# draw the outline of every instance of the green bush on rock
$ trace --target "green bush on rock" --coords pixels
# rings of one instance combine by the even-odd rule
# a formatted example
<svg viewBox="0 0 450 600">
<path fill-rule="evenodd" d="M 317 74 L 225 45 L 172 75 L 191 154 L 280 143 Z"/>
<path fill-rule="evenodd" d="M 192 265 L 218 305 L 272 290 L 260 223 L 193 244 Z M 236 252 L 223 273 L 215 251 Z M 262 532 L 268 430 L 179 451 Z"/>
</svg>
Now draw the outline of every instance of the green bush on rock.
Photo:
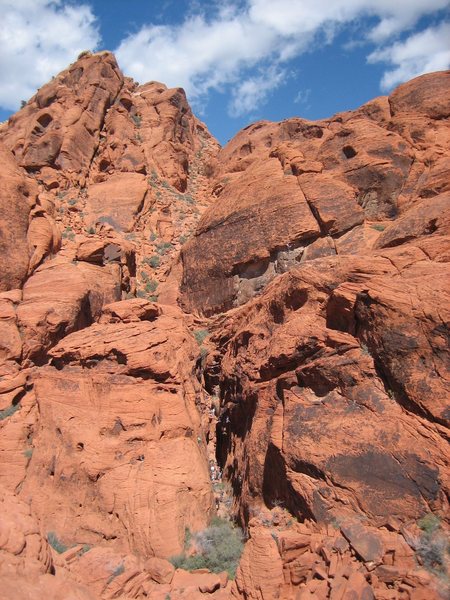
<svg viewBox="0 0 450 600">
<path fill-rule="evenodd" d="M 236 570 L 243 548 L 243 538 L 241 530 L 230 522 L 216 517 L 212 521 L 210 526 L 205 530 L 192 535 L 192 539 L 197 550 L 196 554 L 187 557 L 185 552 L 177 556 L 171 557 L 170 561 L 176 568 L 180 568 L 191 571 L 196 569 L 205 568 L 212 572 L 217 573 L 226 570 L 231 578 L 235 578 Z"/>
</svg>

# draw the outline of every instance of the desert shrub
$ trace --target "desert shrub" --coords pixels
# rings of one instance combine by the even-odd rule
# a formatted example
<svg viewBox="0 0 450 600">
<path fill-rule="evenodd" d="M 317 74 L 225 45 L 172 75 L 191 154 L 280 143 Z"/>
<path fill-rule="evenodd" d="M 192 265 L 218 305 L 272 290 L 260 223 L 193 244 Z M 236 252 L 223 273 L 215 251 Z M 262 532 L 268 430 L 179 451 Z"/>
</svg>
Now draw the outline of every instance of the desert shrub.
<svg viewBox="0 0 450 600">
<path fill-rule="evenodd" d="M 421 530 L 430 535 L 440 528 L 440 520 L 437 516 L 432 513 L 428 513 L 417 522 L 417 524 Z"/>
<path fill-rule="evenodd" d="M 375 230 L 381 232 L 385 230 L 385 225 L 379 224 L 374 224 L 370 227 Z"/>
<path fill-rule="evenodd" d="M 446 554 L 447 554 L 449 547 L 448 539 L 443 534 L 435 535 L 430 535 L 426 534 L 421 537 L 417 550 L 418 554 L 422 560 L 425 567 L 430 570 L 436 573 L 445 573 Z"/>
<path fill-rule="evenodd" d="M 153 268 L 156 268 L 160 266 L 160 257 L 157 255 L 152 255 L 152 256 L 143 260 L 144 263 L 147 264 Z"/>
<path fill-rule="evenodd" d="M 133 115 L 132 118 L 136 127 L 140 128 L 142 119 L 140 115 Z"/>
<path fill-rule="evenodd" d="M 158 286 L 158 282 L 154 280 L 149 280 L 147 284 L 146 282 L 145 288 L 144 288 L 147 293 L 151 294 L 156 291 L 156 290 Z"/>
<path fill-rule="evenodd" d="M 170 242 L 161 242 L 156 245 L 156 252 L 161 255 L 164 255 L 167 251 L 173 247 L 173 244 Z"/>
<path fill-rule="evenodd" d="M 77 555 L 80 556 L 81 556 L 91 550 L 91 546 L 88 544 L 84 544 L 80 550 L 78 551 Z"/>
<path fill-rule="evenodd" d="M 16 411 L 20 409 L 20 402 L 15 403 L 17 404 L 12 404 L 6 408 L 2 410 L 0 410 L 0 421 L 1 421 L 13 415 Z"/>
<path fill-rule="evenodd" d="M 153 257 L 150 257 L 149 263 L 151 267 L 156 268 L 158 268 L 160 265 L 160 260 L 159 256 L 155 255 L 151 256 Z"/>
<path fill-rule="evenodd" d="M 72 229 L 72 227 L 68 226 L 62 234 L 62 238 L 64 239 L 68 239 L 72 241 L 75 239 L 75 235 Z"/>
<path fill-rule="evenodd" d="M 450 546 L 448 538 L 445 532 L 441 529 L 441 522 L 438 516 L 429 513 L 416 522 L 423 533 L 418 542 L 416 550 L 419 557 L 425 568 L 439 576 L 447 577 L 447 555 L 450 551 Z"/>
<path fill-rule="evenodd" d="M 194 336 L 198 344 L 201 346 L 203 342 L 209 334 L 209 331 L 206 329 L 200 329 L 195 331 L 194 332 Z"/>
<path fill-rule="evenodd" d="M 186 551 L 190 546 L 192 539 L 192 534 L 190 530 L 190 528 L 187 527 L 185 528 L 185 532 L 184 547 Z"/>
<path fill-rule="evenodd" d="M 119 564 L 113 571 L 107 582 L 108 584 L 112 582 L 115 578 L 123 573 L 124 573 L 125 569 L 123 562 Z"/>
<path fill-rule="evenodd" d="M 235 577 L 236 570 L 243 548 L 243 538 L 241 530 L 225 519 L 215 518 L 207 529 L 194 535 L 195 544 L 198 549 L 198 553 L 191 556 L 186 556 L 185 553 L 171 558 L 172 564 L 177 568 L 182 568 L 186 570 L 192 570 L 204 568 L 216 573 L 226 570 L 231 578 Z"/>
<path fill-rule="evenodd" d="M 173 566 L 177 569 L 181 568 L 185 568 L 186 554 L 182 553 L 183 554 L 175 555 L 169 558 L 169 560 Z"/>
<path fill-rule="evenodd" d="M 57 553 L 61 554 L 65 552 L 70 548 L 59 540 L 57 536 L 54 532 L 48 532 L 47 536 L 47 540 L 50 545 Z"/>
</svg>

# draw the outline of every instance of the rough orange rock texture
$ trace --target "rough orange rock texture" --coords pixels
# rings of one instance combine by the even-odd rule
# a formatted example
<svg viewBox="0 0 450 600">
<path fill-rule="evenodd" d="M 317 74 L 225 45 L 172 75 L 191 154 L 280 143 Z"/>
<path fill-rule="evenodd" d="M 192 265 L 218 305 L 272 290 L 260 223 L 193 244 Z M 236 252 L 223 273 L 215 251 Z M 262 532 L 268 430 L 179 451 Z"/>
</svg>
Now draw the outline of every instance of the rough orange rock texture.
<svg viewBox="0 0 450 600">
<path fill-rule="evenodd" d="M 397 600 L 436 600 L 448 594 L 449 396 L 448 354 L 450 223 L 450 72 L 423 75 L 356 110 L 313 123 L 297 117 L 279 123 L 259 122 L 244 129 L 222 149 L 189 107 L 184 91 L 153 82 L 139 86 L 121 73 L 112 53 L 86 54 L 41 89 L 17 114 L 0 126 L 0 248 L 0 586 L 2 597 L 89 600 L 237 598 L 244 600 L 366 599 Z M 245 547 L 233 582 L 227 573 L 176 569 L 169 560 L 184 551 L 196 552 L 188 537 L 205 529 L 217 511 L 238 521 L 245 531 Z"/>
</svg>

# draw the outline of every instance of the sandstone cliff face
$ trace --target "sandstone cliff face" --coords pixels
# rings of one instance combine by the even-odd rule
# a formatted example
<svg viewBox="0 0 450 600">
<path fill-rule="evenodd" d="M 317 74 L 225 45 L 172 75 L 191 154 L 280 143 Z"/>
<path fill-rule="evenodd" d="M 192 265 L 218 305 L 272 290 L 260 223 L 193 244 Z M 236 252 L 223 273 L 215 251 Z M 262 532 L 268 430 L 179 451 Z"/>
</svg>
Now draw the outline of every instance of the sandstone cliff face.
<svg viewBox="0 0 450 600">
<path fill-rule="evenodd" d="M 277 275 L 302 262 L 328 255 L 364 254 L 375 248 L 391 247 L 431 232 L 448 233 L 448 222 L 443 210 L 449 200 L 444 194 L 448 189 L 448 112 L 449 74 L 425 76 L 396 90 L 390 98 L 379 98 L 353 112 L 340 114 L 327 121 L 310 122 L 300 119 L 290 119 L 279 124 L 262 122 L 250 126 L 239 133 L 219 154 L 220 172 L 213 190 L 218 202 L 203 217 L 194 237 L 183 249 L 183 302 L 187 309 L 200 309 L 206 314 L 213 314 L 243 304 Z M 430 110 L 431 93 L 435 102 Z"/>
<path fill-rule="evenodd" d="M 112 54 L 85 55 L 37 92 L 27 105 L 0 128 L 2 261 L 0 285 L 0 585 L 5 598 L 206 598 L 280 599 L 331 598 L 430 599 L 445 593 L 447 563 L 449 374 L 448 363 L 450 140 L 449 72 L 426 75 L 401 86 L 388 98 L 379 98 L 354 111 L 315 123 L 296 118 L 279 123 L 260 122 L 244 129 L 223 150 L 191 111 L 183 91 L 152 82 L 140 86 L 122 75 Z M 210 481 L 215 455 L 232 494 L 231 511 L 249 536 L 234 583 L 226 575 L 175 569 L 166 559 L 183 552 L 187 531 L 203 531 L 215 513 L 218 486 Z M 231 503 L 218 502 L 220 515 Z"/>
<path fill-rule="evenodd" d="M 72 550 L 68 560 L 41 572 L 64 572 L 70 562 L 73 577 L 91 590 L 73 587 L 73 597 L 140 597 L 157 585 L 141 562 L 153 556 L 170 557 L 183 549 L 186 529 L 203 530 L 212 516 L 213 502 L 201 405 L 204 394 L 195 372 L 199 348 L 189 331 L 193 321 L 175 307 L 154 305 L 177 251 L 208 202 L 203 191 L 207 181 L 205 165 L 213 160 L 218 144 L 191 112 L 183 91 L 155 83 L 140 87 L 122 76 L 111 53 L 84 56 L 39 91 L 22 110 L 1 128 L 3 167 L 2 175 L 3 257 L 1 312 L 1 479 L 7 492 L 15 494 L 29 507 L 44 546 L 49 538 L 58 549 L 98 547 L 96 569 L 105 573 L 101 585 L 93 585 L 81 560 L 83 554 Z M 42 586 L 57 596 L 66 593 L 56 584 L 47 584 L 44 576 Z M 118 586 L 114 569 L 123 568 L 128 574 Z M 24 566 L 23 594 L 28 593 L 27 570 Z M 175 286 L 168 284 L 168 295 L 176 296 Z"/>
</svg>

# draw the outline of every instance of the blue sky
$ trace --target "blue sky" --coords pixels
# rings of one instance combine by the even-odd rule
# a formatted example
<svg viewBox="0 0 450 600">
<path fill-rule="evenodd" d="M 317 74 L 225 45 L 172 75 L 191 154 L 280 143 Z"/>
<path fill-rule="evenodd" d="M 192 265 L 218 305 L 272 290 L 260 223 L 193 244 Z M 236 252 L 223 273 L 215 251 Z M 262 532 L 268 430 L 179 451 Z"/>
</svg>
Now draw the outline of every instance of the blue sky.
<svg viewBox="0 0 450 600">
<path fill-rule="evenodd" d="M 0 121 L 8 116 L 41 85 L 69 64 L 84 49 L 114 51 L 124 73 L 142 83 L 153 79 L 185 88 L 194 111 L 208 126 L 221 143 L 225 143 L 242 127 L 258 119 L 280 120 L 295 115 L 310 119 L 326 118 L 337 112 L 354 108 L 372 98 L 421 73 L 450 68 L 450 0 L 231 0 L 227 3 L 209 0 L 85 0 L 78 2 L 63 0 L 0 0 Z"/>
</svg>

